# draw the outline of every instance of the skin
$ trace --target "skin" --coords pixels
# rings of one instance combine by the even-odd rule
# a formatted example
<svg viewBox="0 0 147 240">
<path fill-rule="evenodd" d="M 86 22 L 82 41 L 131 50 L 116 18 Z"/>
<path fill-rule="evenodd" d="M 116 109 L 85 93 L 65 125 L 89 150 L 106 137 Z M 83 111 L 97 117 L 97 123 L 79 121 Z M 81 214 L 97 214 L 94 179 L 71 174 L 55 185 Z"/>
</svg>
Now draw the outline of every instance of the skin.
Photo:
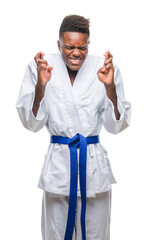
<svg viewBox="0 0 147 240">
<path fill-rule="evenodd" d="M 66 64 L 70 79 L 72 86 L 74 83 L 74 81 L 77 73 L 80 68 L 85 60 L 87 56 L 88 52 L 89 39 L 87 34 L 76 32 L 65 32 L 57 43 L 58 43 L 58 47 L 61 54 L 62 58 L 65 63 Z M 98 77 L 99 80 L 104 84 L 108 98 L 111 100 L 114 106 L 114 110 L 117 121 L 120 117 L 120 114 L 117 108 L 117 100 L 116 89 L 114 81 L 114 71 L 113 62 L 112 64 L 113 57 L 109 50 L 104 55 L 105 59 L 103 67 L 100 68 L 97 73 Z M 45 88 L 51 77 L 51 72 L 53 68 L 52 67 L 48 65 L 47 61 L 43 59 L 44 53 L 42 52 L 38 52 L 34 58 L 37 65 L 38 79 L 35 89 L 35 97 L 33 106 L 32 110 L 35 117 L 37 114 L 37 112 L 39 108 L 40 103 L 44 96 L 45 92 Z"/>
<path fill-rule="evenodd" d="M 75 32 L 65 32 L 60 40 L 59 42 L 58 40 L 58 46 L 60 53 L 61 51 L 62 58 L 65 63 L 67 67 L 71 82 L 72 86 L 73 84 L 78 70 L 79 70 L 87 56 L 88 52 L 88 44 L 90 43 L 89 40 L 88 35 L 86 34 Z"/>
<path fill-rule="evenodd" d="M 104 84 L 106 91 L 106 93 L 108 97 L 112 102 L 114 106 L 114 109 L 116 120 L 119 120 L 120 118 L 120 114 L 117 107 L 117 100 L 116 87 L 114 81 L 114 67 L 112 62 L 113 58 L 113 57 L 109 50 L 104 54 L 105 58 L 103 67 L 98 70 L 97 74 L 100 81 Z"/>
<path fill-rule="evenodd" d="M 45 88 L 48 81 L 50 80 L 51 76 L 51 72 L 53 68 L 48 65 L 47 61 L 43 59 L 43 56 L 46 55 L 42 52 L 38 52 L 34 58 L 37 65 L 38 79 L 37 83 L 35 87 L 35 96 L 32 110 L 35 117 L 36 117 L 39 107 L 40 103 L 44 96 L 45 92 Z"/>
</svg>

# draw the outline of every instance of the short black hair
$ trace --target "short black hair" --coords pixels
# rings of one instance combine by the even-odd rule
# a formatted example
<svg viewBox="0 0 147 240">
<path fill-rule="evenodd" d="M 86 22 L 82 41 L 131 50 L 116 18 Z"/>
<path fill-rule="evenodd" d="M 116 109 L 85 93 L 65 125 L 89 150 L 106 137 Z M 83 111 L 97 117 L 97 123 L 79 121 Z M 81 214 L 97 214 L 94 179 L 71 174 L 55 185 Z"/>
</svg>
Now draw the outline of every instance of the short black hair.
<svg viewBox="0 0 147 240">
<path fill-rule="evenodd" d="M 89 38 L 90 33 L 89 29 L 90 23 L 89 19 L 84 18 L 83 16 L 75 15 L 68 15 L 70 16 L 66 16 L 63 20 L 60 27 L 59 32 L 59 38 L 62 37 L 64 32 L 77 32 L 89 34 L 88 35 Z"/>
</svg>

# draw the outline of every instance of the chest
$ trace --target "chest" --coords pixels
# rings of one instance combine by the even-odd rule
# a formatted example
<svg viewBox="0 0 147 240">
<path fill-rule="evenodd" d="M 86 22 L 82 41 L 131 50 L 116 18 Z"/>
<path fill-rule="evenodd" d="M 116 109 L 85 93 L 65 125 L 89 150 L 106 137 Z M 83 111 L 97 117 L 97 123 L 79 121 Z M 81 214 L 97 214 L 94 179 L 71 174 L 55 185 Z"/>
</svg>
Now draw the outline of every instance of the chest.
<svg viewBox="0 0 147 240">
<path fill-rule="evenodd" d="M 48 83 L 46 91 L 46 103 L 48 107 L 49 111 L 52 108 L 61 109 L 61 110 L 65 109 L 65 108 L 67 104 L 69 108 L 73 108 L 74 105 L 78 109 L 87 110 L 91 109 L 91 111 L 98 111 L 101 106 L 103 103 L 105 96 L 105 92 L 103 84 L 99 81 L 96 74 L 94 74 L 90 79 L 84 78 L 82 80 L 77 77 L 74 80 L 74 82 L 71 82 L 71 79 L 68 77 L 65 82 L 65 79 L 59 76 L 57 78 L 54 74 L 50 82 Z"/>
</svg>

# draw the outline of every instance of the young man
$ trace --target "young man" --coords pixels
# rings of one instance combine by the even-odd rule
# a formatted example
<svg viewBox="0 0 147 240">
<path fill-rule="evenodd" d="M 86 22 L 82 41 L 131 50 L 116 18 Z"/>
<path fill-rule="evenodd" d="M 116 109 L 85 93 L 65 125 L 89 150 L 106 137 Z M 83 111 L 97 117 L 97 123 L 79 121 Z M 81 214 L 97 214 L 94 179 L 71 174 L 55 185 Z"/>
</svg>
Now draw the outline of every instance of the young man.
<svg viewBox="0 0 147 240">
<path fill-rule="evenodd" d="M 99 133 L 103 124 L 107 131 L 116 134 L 123 130 L 129 125 L 130 113 L 130 104 L 125 99 L 123 89 L 123 85 L 119 69 L 112 62 L 113 57 L 109 50 L 102 57 L 92 56 L 88 55 L 89 35 L 89 20 L 77 15 L 71 15 L 64 18 L 60 28 L 58 45 L 59 51 L 57 54 L 46 55 L 42 52 L 38 53 L 27 67 L 17 104 L 18 113 L 23 124 L 27 129 L 38 132 L 45 124 L 51 136 L 51 143 L 48 149 L 39 181 L 38 186 L 43 189 L 42 228 L 42 232 L 43 240 L 70 240 L 74 239 L 81 240 L 110 240 L 110 235 L 111 184 L 116 182 L 112 172 L 110 163 L 108 159 L 106 151 L 99 141 Z"/>
</svg>

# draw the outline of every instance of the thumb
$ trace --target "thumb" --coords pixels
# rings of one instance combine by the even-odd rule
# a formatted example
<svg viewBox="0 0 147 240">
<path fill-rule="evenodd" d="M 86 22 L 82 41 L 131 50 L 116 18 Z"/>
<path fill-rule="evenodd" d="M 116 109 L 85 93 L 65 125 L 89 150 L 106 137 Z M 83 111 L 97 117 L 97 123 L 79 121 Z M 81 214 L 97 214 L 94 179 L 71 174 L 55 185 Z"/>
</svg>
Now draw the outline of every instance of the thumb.
<svg viewBox="0 0 147 240">
<path fill-rule="evenodd" d="M 49 72 L 54 68 L 50 66 L 49 66 L 47 69 L 48 73 Z"/>
<path fill-rule="evenodd" d="M 107 70 L 106 69 L 104 66 L 102 67 L 98 70 L 98 73 L 103 73 Z"/>
</svg>

